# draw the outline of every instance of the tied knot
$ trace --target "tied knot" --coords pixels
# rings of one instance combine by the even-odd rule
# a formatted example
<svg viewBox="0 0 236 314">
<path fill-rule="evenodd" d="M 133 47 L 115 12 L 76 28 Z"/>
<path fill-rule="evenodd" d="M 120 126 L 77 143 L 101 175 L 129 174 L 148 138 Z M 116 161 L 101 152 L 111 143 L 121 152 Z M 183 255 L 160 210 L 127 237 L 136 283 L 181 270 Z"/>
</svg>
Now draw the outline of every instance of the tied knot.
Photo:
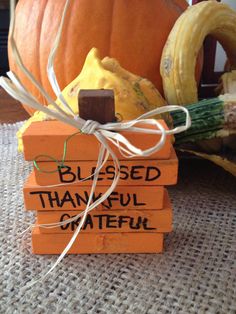
<svg viewBox="0 0 236 314">
<path fill-rule="evenodd" d="M 99 128 L 100 124 L 99 122 L 92 120 L 87 120 L 81 129 L 81 132 L 87 134 L 94 134 L 97 129 Z"/>
</svg>

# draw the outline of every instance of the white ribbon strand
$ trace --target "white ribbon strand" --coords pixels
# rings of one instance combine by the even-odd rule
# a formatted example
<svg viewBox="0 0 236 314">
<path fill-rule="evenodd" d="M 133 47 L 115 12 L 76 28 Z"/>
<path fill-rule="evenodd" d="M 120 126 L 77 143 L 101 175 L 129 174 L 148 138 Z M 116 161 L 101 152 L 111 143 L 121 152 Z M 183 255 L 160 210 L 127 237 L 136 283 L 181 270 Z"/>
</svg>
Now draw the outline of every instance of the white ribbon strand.
<svg viewBox="0 0 236 314">
<path fill-rule="evenodd" d="M 73 111 L 69 105 L 68 105 L 61 92 L 56 76 L 54 68 L 54 61 L 58 46 L 59 46 L 63 28 L 64 23 L 70 0 L 67 0 L 64 7 L 61 20 L 57 34 L 52 48 L 49 55 L 47 69 L 48 78 L 52 88 L 54 92 L 57 97 L 61 102 L 65 109 L 70 112 L 73 116 L 75 115 Z"/>
</svg>

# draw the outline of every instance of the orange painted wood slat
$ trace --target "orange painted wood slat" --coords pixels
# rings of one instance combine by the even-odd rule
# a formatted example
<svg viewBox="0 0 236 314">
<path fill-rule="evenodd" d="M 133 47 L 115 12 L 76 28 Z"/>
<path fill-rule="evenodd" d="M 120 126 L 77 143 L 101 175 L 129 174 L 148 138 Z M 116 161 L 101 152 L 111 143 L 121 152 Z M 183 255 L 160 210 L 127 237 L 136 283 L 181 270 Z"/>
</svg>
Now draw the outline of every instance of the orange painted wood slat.
<svg viewBox="0 0 236 314">
<path fill-rule="evenodd" d="M 172 217 L 173 215 L 169 197 L 166 195 L 163 210 L 136 210 L 132 209 L 122 210 L 116 210 L 112 211 L 108 210 L 104 211 L 93 210 L 89 213 L 81 230 L 82 233 L 96 233 L 100 232 L 104 233 L 127 232 L 159 232 L 163 233 L 172 231 Z M 80 211 L 67 211 L 63 212 L 59 211 L 39 211 L 37 214 L 37 224 L 44 224 L 61 222 L 71 218 L 82 212 Z M 47 228 L 39 227 L 42 233 L 73 233 L 79 223 L 81 218 L 77 218 L 75 222 L 65 224 L 59 227 L 51 228 Z"/>
<path fill-rule="evenodd" d="M 103 232 L 101 233 L 134 232 L 161 232 L 166 233 L 172 231 L 172 209 L 164 209 L 162 210 L 149 210 L 141 211 L 135 210 L 107 211 L 93 211 L 88 214 L 81 232 L 84 233 L 96 233 Z M 37 224 L 43 224 L 59 222 L 71 218 L 80 212 L 73 211 L 61 212 L 55 211 L 57 212 L 37 212 Z M 73 232 L 79 224 L 80 218 L 74 222 L 62 225 L 62 227 L 48 228 L 39 227 L 42 234 L 43 233 L 73 233 Z"/>
<path fill-rule="evenodd" d="M 178 159 L 173 148 L 170 159 L 166 160 L 130 160 L 120 161 L 121 171 L 120 179 L 117 185 L 125 186 L 129 185 L 138 186 L 157 185 L 159 186 L 176 184 L 177 180 L 178 166 Z M 79 182 L 76 180 L 85 178 L 89 176 L 94 172 L 96 165 L 96 161 L 69 161 L 64 163 L 66 167 L 59 169 L 53 173 L 47 173 L 39 171 L 35 168 L 35 177 L 37 184 L 44 186 L 65 183 L 72 183 L 76 181 L 76 185 L 91 185 L 92 179 Z M 102 169 L 101 169 L 97 185 L 111 185 L 114 174 L 114 167 L 112 161 L 108 161 Z M 38 162 L 40 169 L 44 171 L 52 171 L 57 170 L 57 165 L 53 162 Z"/>
<path fill-rule="evenodd" d="M 68 137 L 78 131 L 76 128 L 65 124 L 59 121 L 44 121 L 40 122 L 33 122 L 26 130 L 23 135 L 24 152 L 25 160 L 32 161 L 39 155 L 49 155 L 58 160 L 62 159 L 64 147 L 64 144 Z M 80 161 L 89 160 L 97 160 L 100 144 L 97 139 L 92 135 L 78 134 L 69 140 L 67 148 L 66 160 L 76 160 Z M 156 144 L 160 137 L 159 135 L 139 133 L 121 131 L 121 133 L 134 145 L 142 149 L 146 149 Z M 143 157 L 142 159 L 152 158 L 155 159 L 167 159 L 170 157 L 172 144 L 171 143 L 171 137 L 167 136 L 166 142 L 162 149 L 150 157 Z M 124 159 L 117 148 L 111 143 L 110 144 L 117 156 L 120 160 Z M 159 120 L 162 125 L 167 129 L 166 123 L 162 120 Z M 145 125 L 146 128 L 154 129 L 154 127 Z M 37 160 L 49 160 L 42 157 Z M 140 123 L 140 127 L 144 126 L 144 125 Z"/>
<path fill-rule="evenodd" d="M 97 254 L 102 253 L 160 253 L 163 249 L 163 233 L 109 233 L 85 234 L 80 233 L 74 243 L 68 254 L 88 254 L 93 253 Z M 32 232 L 32 250 L 34 254 L 61 254 L 71 238 L 72 234 L 44 234 L 40 233 L 39 228 L 34 228 Z"/>
<path fill-rule="evenodd" d="M 25 183 L 23 191 L 24 192 L 25 210 L 35 210 L 39 211 L 44 210 L 60 211 L 71 210 L 83 210 L 85 209 L 90 192 L 91 186 L 81 186 L 73 185 L 61 186 L 49 188 L 38 185 L 35 180 L 34 172 L 32 172 Z M 128 208 L 139 209 L 160 209 L 163 207 L 164 191 L 164 186 L 151 186 L 143 188 L 143 186 L 117 186 L 116 190 L 108 197 L 109 198 L 96 208 L 98 210 L 119 210 Z M 108 188 L 105 186 L 97 186 L 94 194 L 94 198 L 100 197 Z"/>
</svg>

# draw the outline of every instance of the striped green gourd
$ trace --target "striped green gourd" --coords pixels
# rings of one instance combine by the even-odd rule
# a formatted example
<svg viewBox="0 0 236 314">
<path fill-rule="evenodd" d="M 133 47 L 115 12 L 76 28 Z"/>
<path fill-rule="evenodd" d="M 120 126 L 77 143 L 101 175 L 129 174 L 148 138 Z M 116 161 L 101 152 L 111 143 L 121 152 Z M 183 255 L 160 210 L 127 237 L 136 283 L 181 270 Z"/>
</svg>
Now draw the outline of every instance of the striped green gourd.
<svg viewBox="0 0 236 314">
<path fill-rule="evenodd" d="M 191 118 L 192 124 L 190 128 L 186 131 L 179 134 L 175 135 L 176 144 L 181 144 L 191 142 L 195 142 L 206 139 L 211 139 L 217 137 L 225 137 L 236 133 L 236 95 L 226 94 L 215 98 L 203 100 L 197 103 L 191 104 L 185 106 L 189 111 Z M 171 113 L 172 118 L 174 127 L 175 127 L 185 124 L 186 117 L 183 111 L 176 111 Z"/>
</svg>

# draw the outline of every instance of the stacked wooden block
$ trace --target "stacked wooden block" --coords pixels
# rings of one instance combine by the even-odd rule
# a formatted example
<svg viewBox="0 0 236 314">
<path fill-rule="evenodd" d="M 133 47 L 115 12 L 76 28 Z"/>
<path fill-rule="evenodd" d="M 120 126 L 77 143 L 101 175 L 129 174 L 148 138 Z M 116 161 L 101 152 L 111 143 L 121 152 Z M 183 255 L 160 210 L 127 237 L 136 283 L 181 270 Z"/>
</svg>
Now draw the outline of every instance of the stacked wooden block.
<svg viewBox="0 0 236 314">
<path fill-rule="evenodd" d="M 110 144 L 120 161 L 121 173 L 118 185 L 113 193 L 101 204 L 88 214 L 81 231 L 69 252 L 70 253 L 154 253 L 163 251 L 163 235 L 172 230 L 172 209 L 167 191 L 164 187 L 176 183 L 177 177 L 178 163 L 175 152 L 172 146 L 170 137 L 167 137 L 166 143 L 162 149 L 148 158 L 125 159 L 120 153 L 118 149 Z M 25 160 L 33 161 L 37 155 L 38 165 L 41 171 L 34 169 L 24 186 L 25 210 L 37 210 L 37 224 L 48 224 L 67 220 L 84 210 L 89 196 L 93 178 L 82 180 L 92 175 L 96 166 L 100 144 L 93 135 L 78 134 L 72 137 L 68 143 L 67 148 L 66 159 L 62 168 L 54 161 L 48 158 L 49 155 L 58 161 L 62 160 L 64 145 L 69 136 L 77 131 L 74 127 L 69 126 L 57 121 L 34 122 L 25 132 L 23 138 Z M 49 228 L 35 227 L 32 232 L 32 244 L 33 252 L 37 254 L 58 254 L 62 252 L 71 238 L 74 231 L 79 224 L 80 218 L 74 221 L 55 228 Z M 115 170 L 112 160 L 109 159 L 100 172 L 93 200 L 99 198 L 108 188 L 112 182 Z M 145 150 L 157 142 L 157 135 L 151 134 L 124 132 L 125 137 L 134 145 Z M 165 122 L 161 121 L 162 125 L 166 128 Z"/>
<path fill-rule="evenodd" d="M 70 251 L 72 253 L 161 252 L 163 245 L 163 234 L 172 230 L 172 211 L 168 194 L 164 186 L 176 183 L 177 173 L 177 159 L 169 138 L 163 149 L 149 159 L 123 160 L 119 153 L 121 168 L 121 178 L 115 191 L 100 206 L 89 213 L 81 233 Z M 68 146 L 67 158 L 64 169 L 57 168 L 57 164 L 52 161 L 43 161 L 43 155 L 38 163 L 40 169 L 48 171 L 59 170 L 53 173 L 40 172 L 36 169 L 31 173 L 24 187 L 25 206 L 26 210 L 37 210 L 37 223 L 44 224 L 62 221 L 70 218 L 76 215 L 85 208 L 91 188 L 92 179 L 74 184 L 77 179 L 82 179 L 92 174 L 96 165 L 99 146 L 94 136 L 88 135 L 76 135 Z M 26 160 L 33 160 L 36 156 L 44 154 L 52 156 L 59 161 L 62 154 L 64 142 L 69 134 L 76 132 L 73 128 L 56 121 L 34 122 L 26 131 L 23 138 L 24 142 Z M 35 228 L 32 235 L 33 251 L 38 254 L 56 254 L 61 252 L 71 238 L 72 234 L 79 222 L 78 218 L 77 220 L 59 227 L 47 229 L 43 228 Z M 109 160 L 100 173 L 94 198 L 95 199 L 102 195 L 111 183 L 114 175 L 113 163 Z M 130 133 L 125 135 L 133 143 L 140 140 L 139 146 L 145 148 L 156 140 L 153 135 L 135 135 Z M 46 186 L 67 183 L 63 186 L 48 187 Z"/>
</svg>

